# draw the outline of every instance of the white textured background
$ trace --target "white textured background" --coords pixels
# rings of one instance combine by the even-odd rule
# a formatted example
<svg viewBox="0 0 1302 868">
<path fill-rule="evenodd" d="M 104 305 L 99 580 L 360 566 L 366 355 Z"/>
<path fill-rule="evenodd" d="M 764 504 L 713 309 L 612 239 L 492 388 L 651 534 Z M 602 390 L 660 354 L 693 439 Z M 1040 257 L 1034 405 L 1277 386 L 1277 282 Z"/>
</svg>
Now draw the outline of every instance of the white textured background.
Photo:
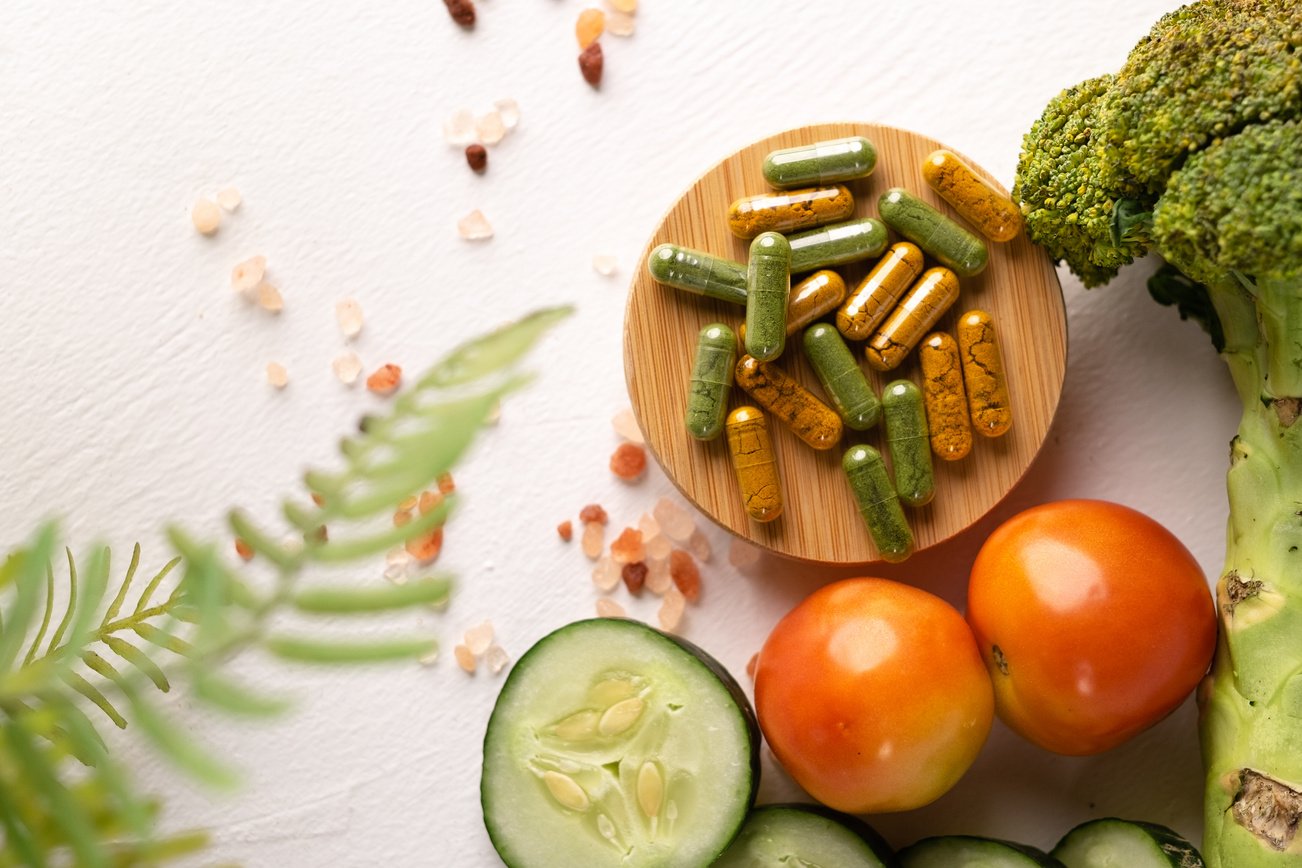
<svg viewBox="0 0 1302 868">
<path fill-rule="evenodd" d="M 234 2 L 139 0 L 6 0 L 0 11 L 0 339 L 6 413 L 0 428 L 0 539 L 18 543 L 43 515 L 58 515 L 74 544 L 104 538 L 125 551 L 138 538 L 154 564 L 166 558 L 157 528 L 176 519 L 197 533 L 221 535 L 224 509 L 237 503 L 268 519 L 307 462 L 329 462 L 336 437 L 377 401 L 332 379 L 328 361 L 343 347 L 332 317 L 334 301 L 353 294 L 368 314 L 357 348 L 369 370 L 391 360 L 415 373 L 460 339 L 540 304 L 575 301 L 579 309 L 534 358 L 542 382 L 506 406 L 501 424 L 457 475 L 466 506 L 449 527 L 443 563 L 461 576 L 451 609 L 420 622 L 452 644 L 464 629 L 489 616 L 514 658 L 545 632 L 593 611 L 586 559 L 555 539 L 554 524 L 595 499 L 623 526 L 673 487 L 656 471 L 634 488 L 614 482 L 604 465 L 616 442 L 608 420 L 626 402 L 620 358 L 621 320 L 628 274 L 657 219 L 695 176 L 736 147 L 785 127 L 851 118 L 917 129 L 960 148 L 1010 184 L 1022 133 L 1058 89 L 1115 67 L 1170 2 L 958 2 L 908 3 L 645 0 L 634 38 L 605 37 L 606 81 L 595 93 L 579 78 L 573 34 L 576 0 L 481 0 L 473 33 L 454 26 L 439 0 Z M 333 675 L 240 660 L 253 683 L 297 696 L 296 712 L 270 725 L 234 724 L 179 709 L 213 748 L 242 767 L 246 785 L 234 796 L 214 796 L 180 779 L 127 739 L 121 745 L 167 804 L 169 827 L 210 826 L 217 857 L 257 865 L 497 865 L 479 820 L 479 742 L 500 678 L 463 675 L 446 657 L 436 665 Z M 1064 271 L 1071 353 L 1063 403 L 1046 449 L 1021 487 L 970 533 L 882 574 L 908 579 L 960 603 L 967 569 L 985 533 L 1022 506 L 1071 495 L 1110 498 L 1144 510 L 1177 532 L 1214 576 L 1224 549 L 1224 472 L 1236 411 L 1226 375 L 1202 333 L 1147 300 L 1142 263 L 1107 289 L 1088 293 Z M 894 844 L 948 831 L 1000 835 L 1047 847 L 1072 824 L 1108 812 L 1156 820 L 1197 836 L 1201 794 L 1193 708 L 1189 705 L 1132 744 L 1095 759 L 1058 759 L 1021 743 L 998 725 L 978 764 L 956 790 L 928 809 L 873 820 Z M 728 567 L 724 534 L 712 531 L 717 553 L 684 631 L 739 674 L 775 620 L 814 586 L 849 573 L 769 561 L 747 576 Z M 462 105 L 482 111 L 505 95 L 520 101 L 522 126 L 491 152 L 489 173 L 477 178 L 440 138 L 442 119 Z M 261 252 L 287 306 L 275 319 L 243 304 L 226 287 L 231 266 Z M 246 201 L 211 240 L 189 228 L 190 204 L 233 183 Z M 481 207 L 498 230 L 491 242 L 468 244 L 454 236 L 456 219 Z M 282 393 L 265 386 L 262 368 L 273 358 L 288 365 L 292 384 Z M 767 760 L 762 798 L 792 797 L 796 791 Z M 617 254 L 621 273 L 604 279 L 588 266 L 594 252 Z M 357 570 L 358 581 L 379 581 L 380 565 Z M 650 600 L 632 612 L 654 618 Z"/>
</svg>

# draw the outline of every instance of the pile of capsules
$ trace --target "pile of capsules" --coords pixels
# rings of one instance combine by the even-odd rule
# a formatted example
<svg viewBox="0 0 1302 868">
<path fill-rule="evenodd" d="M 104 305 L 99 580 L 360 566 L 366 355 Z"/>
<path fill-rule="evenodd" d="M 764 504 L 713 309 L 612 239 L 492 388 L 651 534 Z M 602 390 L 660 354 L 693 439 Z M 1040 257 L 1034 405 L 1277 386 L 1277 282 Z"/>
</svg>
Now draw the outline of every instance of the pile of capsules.
<svg viewBox="0 0 1302 868">
<path fill-rule="evenodd" d="M 746 308 L 745 322 L 736 333 L 725 323 L 708 324 L 699 334 L 685 413 L 686 430 L 697 440 L 712 440 L 725 431 L 746 512 L 756 522 L 771 522 L 782 513 L 781 484 L 764 414 L 750 405 L 726 411 L 734 382 L 814 449 L 829 450 L 841 443 L 844 427 L 864 432 L 883 420 L 894 482 L 879 451 L 868 445 L 853 445 L 842 456 L 845 475 L 876 547 L 886 561 L 899 562 L 911 555 L 915 542 L 900 502 L 916 508 L 931 502 L 935 490 L 931 454 L 952 462 L 971 452 L 973 428 L 986 437 L 1002 436 L 1013 424 L 1005 374 L 994 323 L 988 314 L 976 309 L 960 316 L 956 339 L 943 332 L 927 333 L 959 297 L 959 279 L 977 276 L 987 265 L 988 249 L 981 239 L 904 189 L 891 188 L 878 197 L 879 218 L 851 219 L 855 199 L 842 182 L 869 176 L 877 165 L 876 149 L 866 137 L 852 137 L 771 152 L 763 163 L 764 178 L 781 192 L 741 198 L 729 207 L 728 224 L 734 235 L 752 240 L 746 265 L 671 244 L 661 244 L 649 254 L 648 269 L 657 282 Z M 923 162 L 926 182 L 989 240 L 1003 243 L 1017 236 L 1022 224 L 1018 208 L 951 152 L 938 149 Z M 865 362 L 877 372 L 894 371 L 918 344 L 923 387 L 903 378 L 886 384 L 880 401 L 845 340 L 864 341 Z M 773 363 L 796 332 L 830 402 L 830 407 Z M 849 293 L 843 278 L 828 267 L 881 257 L 866 277 Z M 888 248 L 887 226 L 904 239 Z M 817 320 L 835 311 L 835 327 Z M 791 275 L 812 272 L 792 288 Z M 927 256 L 939 265 L 924 270 Z M 739 339 L 745 351 L 738 360 Z"/>
</svg>

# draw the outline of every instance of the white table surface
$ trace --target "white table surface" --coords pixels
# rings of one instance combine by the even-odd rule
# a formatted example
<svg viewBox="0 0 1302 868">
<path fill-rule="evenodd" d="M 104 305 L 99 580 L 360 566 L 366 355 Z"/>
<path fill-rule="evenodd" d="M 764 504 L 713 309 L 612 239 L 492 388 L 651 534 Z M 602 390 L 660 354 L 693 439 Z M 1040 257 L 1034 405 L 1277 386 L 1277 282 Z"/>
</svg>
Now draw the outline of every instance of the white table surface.
<svg viewBox="0 0 1302 868">
<path fill-rule="evenodd" d="M 463 33 L 437 0 L 233 2 L 145 0 L 8 0 L 0 14 L 0 331 L 7 412 L 0 428 L 0 525 L 6 545 L 21 541 L 42 515 L 58 515 L 74 544 L 102 538 L 125 550 L 139 538 L 153 564 L 166 557 L 157 528 L 175 519 L 199 534 L 221 535 L 223 511 L 237 503 L 268 519 L 307 463 L 329 463 L 336 437 L 379 400 L 335 381 L 328 362 L 344 346 L 334 323 L 334 301 L 355 295 L 368 315 L 357 349 L 369 370 L 391 360 L 415 373 L 459 340 L 539 305 L 573 301 L 579 308 L 533 359 L 541 381 L 505 406 L 500 424 L 457 474 L 465 507 L 448 527 L 442 563 L 461 577 L 451 608 L 416 620 L 451 646 L 468 626 L 490 617 L 512 658 L 549 630 L 594 612 L 588 562 L 553 529 L 589 501 L 603 502 L 620 528 L 674 488 L 655 468 L 635 487 L 613 480 L 605 461 L 617 442 L 608 421 L 626 403 L 620 331 L 628 276 L 654 224 L 691 180 L 736 147 L 785 127 L 850 118 L 918 129 L 961 149 L 1010 184 L 1022 134 L 1058 89 L 1114 68 L 1171 1 L 906 3 L 644 0 L 633 38 L 605 37 L 606 80 L 596 93 L 579 78 L 572 26 L 584 4 L 573 0 L 480 0 L 478 27 Z M 502 677 L 462 674 L 447 655 L 436 664 L 331 674 L 243 658 L 236 665 L 254 684 L 297 696 L 296 711 L 268 725 L 233 722 L 196 712 L 183 697 L 170 703 L 212 747 L 242 768 L 246 785 L 234 795 L 214 795 L 181 778 L 129 738 L 118 740 L 151 789 L 166 798 L 168 827 L 210 826 L 215 857 L 257 865 L 497 865 L 480 820 L 477 787 L 482 732 Z M 1063 403 L 1044 451 L 1021 486 L 971 531 L 900 566 L 875 570 L 938 592 L 960 605 L 967 569 L 985 534 L 1021 507 L 1061 497 L 1105 497 L 1142 509 L 1174 530 L 1214 577 L 1224 550 L 1226 444 L 1238 418 L 1228 379 L 1203 333 L 1147 299 L 1145 262 L 1104 290 L 1087 292 L 1063 269 L 1071 340 Z M 1052 757 L 997 727 L 973 769 L 955 790 L 927 809 L 872 820 L 898 846 L 928 833 L 983 833 L 1049 846 L 1072 824 L 1107 813 L 1156 820 L 1196 837 L 1202 795 L 1192 703 L 1129 745 L 1090 760 Z M 767 560 L 747 575 L 727 565 L 727 535 L 712 526 L 704 596 L 682 629 L 739 675 L 776 620 L 815 586 L 856 572 Z M 478 178 L 440 137 L 445 116 L 511 96 L 524 116 Z M 273 318 L 238 301 L 227 287 L 232 265 L 261 252 L 287 306 Z M 187 218 L 192 201 L 233 183 L 246 200 L 212 240 L 196 236 Z M 482 244 L 456 238 L 455 220 L 481 207 L 498 233 Z M 766 755 L 761 800 L 800 795 Z M 264 384 L 263 367 L 273 358 L 288 366 L 291 384 L 281 393 Z M 594 253 L 616 254 L 621 271 L 608 279 L 589 267 Z M 381 581 L 377 563 L 354 571 L 358 581 Z M 654 601 L 642 599 L 632 614 L 654 620 Z"/>
</svg>

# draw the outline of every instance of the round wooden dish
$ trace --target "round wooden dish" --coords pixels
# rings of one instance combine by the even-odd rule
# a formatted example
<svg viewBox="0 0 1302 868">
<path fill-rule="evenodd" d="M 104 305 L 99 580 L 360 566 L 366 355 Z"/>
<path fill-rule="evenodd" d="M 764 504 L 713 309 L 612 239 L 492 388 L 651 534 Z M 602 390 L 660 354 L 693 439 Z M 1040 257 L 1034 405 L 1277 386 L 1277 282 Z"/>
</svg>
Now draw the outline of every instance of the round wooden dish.
<svg viewBox="0 0 1302 868">
<path fill-rule="evenodd" d="M 866 135 L 878 148 L 877 168 L 869 178 L 849 183 L 856 200 L 855 217 L 876 216 L 876 197 L 889 187 L 902 186 L 958 220 L 956 213 L 923 182 L 920 165 L 930 152 L 945 145 L 916 133 L 879 125 L 840 123 L 805 127 L 777 134 L 740 150 L 711 169 L 685 192 L 656 229 L 634 273 L 626 314 L 624 345 L 625 372 L 632 405 L 649 447 L 675 485 L 705 513 L 733 533 L 784 556 L 824 563 L 853 564 L 880 561 L 839 465 L 845 447 L 863 441 L 886 452 L 881 426 L 869 432 L 848 432 L 841 448 L 821 452 L 810 449 L 773 417 L 768 420 L 783 484 L 784 513 L 768 525 L 751 521 L 743 509 L 724 436 L 706 444 L 693 440 L 685 430 L 683 418 L 697 332 L 709 322 L 741 323 L 745 310 L 658 284 L 645 269 L 646 254 L 661 242 L 672 242 L 745 263 L 749 243 L 731 235 L 725 217 L 729 204 L 739 197 L 769 191 L 760 171 L 763 158 L 770 150 L 852 135 Z M 1014 427 L 1000 439 L 977 436 L 970 455 L 958 462 L 934 461 L 937 494 L 930 506 L 906 510 L 918 551 L 952 537 L 987 513 L 1020 480 L 1043 443 L 1058 404 L 1065 370 L 1066 334 L 1064 301 L 1054 269 L 1046 254 L 1021 235 L 1008 244 L 990 244 L 990 264 L 980 276 L 962 281 L 960 299 L 936 327 L 952 334 L 959 314 L 974 307 L 989 311 L 999 329 L 1014 413 Z M 822 398 L 821 388 L 801 349 L 799 332 L 777 363 Z M 879 393 L 888 381 L 904 377 L 921 384 L 916 352 L 887 377 L 867 369 L 859 344 L 851 346 Z M 851 290 L 873 265 L 871 261 L 838 268 Z M 753 402 L 734 386 L 730 407 Z"/>
</svg>

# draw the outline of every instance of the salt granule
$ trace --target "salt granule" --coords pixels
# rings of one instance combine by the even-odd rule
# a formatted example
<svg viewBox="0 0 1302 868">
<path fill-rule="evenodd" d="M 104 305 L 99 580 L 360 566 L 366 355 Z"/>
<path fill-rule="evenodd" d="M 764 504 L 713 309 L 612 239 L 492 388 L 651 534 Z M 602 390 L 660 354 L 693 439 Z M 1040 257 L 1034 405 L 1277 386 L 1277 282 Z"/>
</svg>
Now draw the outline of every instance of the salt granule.
<svg viewBox="0 0 1302 868">
<path fill-rule="evenodd" d="M 628 14 L 633 14 L 637 11 L 638 5 L 638 0 L 607 0 L 607 4 L 614 10 Z"/>
<path fill-rule="evenodd" d="M 355 384 L 362 370 L 362 364 L 358 355 L 350 350 L 340 354 L 333 359 L 331 365 L 335 375 L 343 384 L 351 386 Z"/>
<path fill-rule="evenodd" d="M 201 198 L 193 205 L 191 215 L 193 226 L 200 233 L 207 236 L 215 233 L 219 227 L 222 219 L 222 213 L 218 206 L 209 199 Z"/>
<path fill-rule="evenodd" d="M 242 204 L 242 195 L 235 187 L 231 186 L 223 189 L 217 193 L 216 198 L 217 204 L 224 210 L 228 212 L 236 210 Z"/>
<path fill-rule="evenodd" d="M 352 339 L 359 334 L 363 326 L 364 319 L 362 310 L 359 303 L 354 298 L 347 298 L 336 303 L 335 308 L 337 322 L 342 333 L 346 339 Z"/>
<path fill-rule="evenodd" d="M 612 425 L 617 435 L 630 442 L 640 445 L 644 444 L 644 437 L 633 413 L 631 408 L 625 408 L 615 415 L 612 421 Z"/>
<path fill-rule="evenodd" d="M 439 658 L 439 650 L 436 646 L 435 648 L 418 658 L 418 663 L 423 666 L 427 667 L 432 666 L 436 663 Z"/>
<path fill-rule="evenodd" d="M 662 604 L 658 613 L 658 619 L 662 628 L 669 631 L 675 630 L 681 622 L 685 606 L 685 597 L 676 589 L 671 587 L 665 592 Z"/>
<path fill-rule="evenodd" d="M 448 144 L 455 147 L 463 147 L 474 142 L 476 138 L 476 124 L 474 114 L 468 109 L 462 108 L 454 112 L 443 124 L 443 135 Z"/>
<path fill-rule="evenodd" d="M 511 98 L 504 98 L 495 101 L 494 105 L 497 110 L 500 119 L 506 130 L 513 130 L 518 126 L 521 118 L 520 110 L 517 101 Z"/>
<path fill-rule="evenodd" d="M 257 301 L 260 307 L 269 312 L 278 313 L 283 310 L 284 304 L 282 295 L 274 285 L 264 282 L 258 286 L 257 293 Z"/>
<path fill-rule="evenodd" d="M 646 541 L 645 546 L 647 557 L 653 559 L 664 560 L 668 559 L 673 545 L 666 535 L 660 533 Z"/>
<path fill-rule="evenodd" d="M 485 145 L 494 145 L 501 141 L 507 131 L 497 110 L 493 110 L 478 118 L 475 123 L 478 138 Z"/>
<path fill-rule="evenodd" d="M 471 652 L 477 656 L 482 655 L 492 643 L 494 636 L 494 629 L 490 620 L 485 621 L 465 631 L 463 638 L 464 643 Z"/>
<path fill-rule="evenodd" d="M 269 384 L 278 389 L 282 389 L 287 385 L 288 379 L 287 369 L 282 364 L 275 362 L 270 362 L 266 367 L 266 377 Z"/>
<path fill-rule="evenodd" d="M 489 647 L 484 656 L 484 660 L 493 674 L 498 674 L 509 664 L 510 659 L 506 651 L 500 645 L 494 644 Z"/>
<path fill-rule="evenodd" d="M 646 562 L 648 569 L 645 583 L 645 587 L 656 595 L 664 595 L 672 586 L 672 580 L 667 556 L 663 558 L 649 558 Z"/>
<path fill-rule="evenodd" d="M 458 235 L 465 240 L 485 240 L 493 237 L 493 229 L 481 210 L 477 209 L 458 221 L 457 226 Z"/>
<path fill-rule="evenodd" d="M 647 513 L 643 513 L 638 520 L 638 528 L 642 534 L 643 541 L 648 542 L 657 536 L 661 533 L 659 526 L 654 517 Z"/>
<path fill-rule="evenodd" d="M 634 595 L 640 595 L 646 580 L 648 568 L 643 561 L 625 564 L 621 572 L 621 577 L 629 592 Z"/>
<path fill-rule="evenodd" d="M 699 561 L 707 563 L 711 560 L 712 551 L 708 538 L 699 528 L 692 533 L 688 543 L 688 547 L 691 552 Z"/>
<path fill-rule="evenodd" d="M 584 553 L 589 559 L 596 560 L 601 554 L 604 543 L 604 525 L 594 521 L 584 522 L 584 528 L 581 541 L 581 546 Z"/>
<path fill-rule="evenodd" d="M 635 33 L 636 23 L 634 16 L 613 8 L 608 11 L 606 21 L 606 31 L 612 35 L 619 37 L 629 37 Z"/>
<path fill-rule="evenodd" d="M 592 578 L 594 585 L 602 591 L 609 592 L 617 586 L 621 579 L 621 568 L 610 556 L 604 556 L 598 560 L 592 571 Z"/>
<path fill-rule="evenodd" d="M 625 528 L 610 546 L 611 555 L 615 562 L 621 565 L 643 561 L 646 554 L 641 531 L 634 528 Z"/>
<path fill-rule="evenodd" d="M 454 647 L 454 656 L 457 663 L 461 669 L 469 674 L 473 674 L 477 666 L 477 658 L 465 645 L 459 644 Z"/>
<path fill-rule="evenodd" d="M 239 263 L 233 268 L 231 276 L 231 285 L 234 292 L 247 293 L 255 289 L 262 282 L 265 275 L 266 257 L 261 255 L 256 255 Z"/>
<path fill-rule="evenodd" d="M 669 561 L 670 576 L 678 591 L 690 602 L 699 599 L 701 584 L 699 569 L 689 553 L 675 548 L 671 553 Z"/>
<path fill-rule="evenodd" d="M 690 513 L 673 501 L 666 497 L 661 497 L 653 508 L 653 515 L 659 524 L 663 533 L 676 543 L 684 543 L 688 541 L 695 530 L 695 523 Z"/>
<path fill-rule="evenodd" d="M 760 560 L 760 552 L 758 548 L 740 539 L 734 538 L 731 543 L 729 550 L 729 562 L 738 569 L 745 570 L 755 565 Z"/>
<path fill-rule="evenodd" d="M 596 612 L 599 617 L 612 618 L 622 618 L 628 616 L 623 606 L 616 601 L 606 597 L 601 597 L 597 599 L 595 604 Z"/>
<path fill-rule="evenodd" d="M 593 269 L 602 276 L 610 276 L 616 273 L 618 263 L 616 258 L 612 255 L 601 254 L 593 255 L 592 264 Z"/>
</svg>

